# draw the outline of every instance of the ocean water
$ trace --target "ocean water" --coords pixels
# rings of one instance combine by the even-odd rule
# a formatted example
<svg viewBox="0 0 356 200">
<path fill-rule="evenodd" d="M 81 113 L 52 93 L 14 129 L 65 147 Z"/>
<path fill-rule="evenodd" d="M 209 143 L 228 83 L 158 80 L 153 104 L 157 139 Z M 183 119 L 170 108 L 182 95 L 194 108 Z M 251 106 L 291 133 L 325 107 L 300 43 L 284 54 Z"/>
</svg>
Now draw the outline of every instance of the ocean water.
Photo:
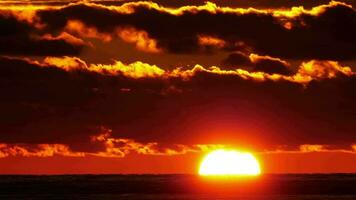
<svg viewBox="0 0 356 200">
<path fill-rule="evenodd" d="M 43 200 L 59 200 L 63 199 L 80 200 L 113 200 L 130 199 L 137 200 L 141 199 L 146 200 L 228 200 L 236 199 L 245 200 L 356 200 L 356 174 L 299 174 L 297 175 L 290 174 L 286 175 L 264 175 L 254 178 L 213 178 L 201 177 L 193 175 L 74 175 L 40 176 L 6 175 L 0 176 L 0 200 L 38 199 Z"/>
</svg>

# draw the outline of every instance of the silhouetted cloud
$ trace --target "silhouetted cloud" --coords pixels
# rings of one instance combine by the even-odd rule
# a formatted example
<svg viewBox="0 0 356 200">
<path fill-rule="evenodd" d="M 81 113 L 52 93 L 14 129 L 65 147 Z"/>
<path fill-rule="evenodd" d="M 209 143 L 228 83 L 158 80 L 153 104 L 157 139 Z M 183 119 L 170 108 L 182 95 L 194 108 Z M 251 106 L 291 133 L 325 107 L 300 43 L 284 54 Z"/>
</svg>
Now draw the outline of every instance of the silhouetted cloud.
<svg viewBox="0 0 356 200">
<path fill-rule="evenodd" d="M 41 20 L 47 24 L 49 29 L 56 30 L 61 30 L 66 27 L 68 20 L 76 20 L 90 27 L 94 27 L 100 32 L 117 36 L 117 29 L 121 27 L 132 27 L 140 31 L 144 31 L 147 37 L 157 41 L 158 48 L 174 53 L 192 53 L 201 51 L 200 35 L 204 35 L 218 38 L 226 43 L 225 50 L 230 51 L 251 51 L 258 54 L 291 59 L 318 59 L 341 60 L 353 60 L 356 55 L 355 45 L 356 23 L 356 13 L 354 9 L 344 3 L 334 2 L 307 10 L 300 8 L 294 8 L 286 11 L 272 10 L 242 9 L 235 9 L 224 7 L 218 7 L 214 4 L 209 3 L 198 7 L 184 7 L 173 9 L 165 8 L 153 3 L 143 2 L 125 4 L 117 7 L 107 7 L 102 5 L 88 4 L 76 4 L 53 10 L 42 10 L 37 13 Z M 96 16 L 93 20 L 92 16 Z"/>
<path fill-rule="evenodd" d="M 283 60 L 276 58 L 275 58 L 268 56 L 262 56 L 255 54 L 246 55 L 241 52 L 231 53 L 225 60 L 224 58 L 223 63 L 226 67 L 231 68 L 247 68 L 247 70 L 255 72 L 263 72 L 271 74 L 278 74 L 289 75 L 293 73 L 289 64 L 289 63 Z"/>
<path fill-rule="evenodd" d="M 189 6 L 174 8 L 167 8 L 151 2 L 133 2 L 115 6 L 91 3 L 77 3 L 60 6 L 8 7 L 0 5 L 5 14 L 1 19 L 6 27 L 2 29 L 1 46 L 8 46 L 2 50 L 2 54 L 55 55 L 71 55 L 79 53 L 84 44 L 77 43 L 85 38 L 95 38 L 106 42 L 114 38 L 120 38 L 124 41 L 133 44 L 138 50 L 150 53 L 166 52 L 179 54 L 206 53 L 212 53 L 220 51 L 252 53 L 287 59 L 297 59 L 308 60 L 312 59 L 333 60 L 355 60 L 356 54 L 356 38 L 356 12 L 351 6 L 344 3 L 334 1 L 327 4 L 318 6 L 308 9 L 298 7 L 282 10 L 268 10 L 264 9 L 220 7 L 212 3 L 208 3 L 198 6 Z"/>
<path fill-rule="evenodd" d="M 330 0 L 313 0 L 315 1 L 303 0 L 296 1 L 294 0 L 265 0 L 243 1 L 219 0 L 209 0 L 212 2 L 220 6 L 250 8 L 248 7 L 261 8 L 268 8 L 281 9 L 290 7 L 295 6 L 302 6 L 306 8 L 309 8 L 323 4 L 326 4 L 330 2 Z M 18 0 L 4 0 L 0 2 L 1 4 L 8 5 L 25 5 L 30 2 L 34 5 L 65 5 L 69 3 L 75 3 L 83 1 L 81 0 L 32 0 L 28 1 Z M 203 5 L 207 2 L 204 0 L 192 0 L 188 1 L 174 0 L 153 0 L 151 1 L 164 6 L 173 7 L 179 7 L 193 5 Z M 106 5 L 121 5 L 125 3 L 132 2 L 137 2 L 142 0 L 123 0 L 119 1 L 115 0 L 90 0 L 90 2 Z M 356 4 L 355 0 L 342 0 L 355 8 Z"/>
<path fill-rule="evenodd" d="M 46 34 L 42 35 L 40 31 L 36 26 L 36 24 L 29 24 L 29 22 L 23 21 L 5 12 L 0 14 L 0 23 L 1 27 L 0 34 L 0 55 L 21 55 L 30 56 L 34 55 L 36 56 L 40 55 L 45 56 L 51 55 L 55 56 L 66 55 L 77 55 L 85 44 L 83 41 L 67 33 L 63 33 L 57 36 L 53 36 L 50 34 Z"/>
<path fill-rule="evenodd" d="M 1 130 L 0 139 L 1 143 L 56 144 L 68 145 L 74 151 L 95 151 L 103 148 L 92 144 L 89 137 L 101 133 L 101 126 L 110 129 L 113 138 L 127 138 L 143 143 L 154 141 L 165 144 L 206 144 L 212 143 L 250 145 L 260 147 L 284 144 L 290 145 L 311 144 L 322 144 L 349 145 L 353 141 L 355 101 L 356 97 L 353 91 L 356 83 L 355 74 L 349 68 L 330 61 L 312 61 L 303 63 L 295 74 L 287 75 L 269 74 L 261 72 L 249 72 L 241 69 L 231 70 L 224 70 L 217 67 L 207 68 L 198 65 L 190 70 L 177 69 L 168 71 L 159 67 L 138 62 L 130 64 L 124 64 L 117 61 L 110 65 L 90 65 L 79 59 L 70 57 L 56 58 L 50 57 L 41 62 L 2 58 L 0 64 L 0 86 L 2 95 L 0 106 L 2 112 L 0 123 Z M 254 141 L 258 137 L 260 141 Z M 247 128 L 249 133 L 244 132 Z"/>
</svg>

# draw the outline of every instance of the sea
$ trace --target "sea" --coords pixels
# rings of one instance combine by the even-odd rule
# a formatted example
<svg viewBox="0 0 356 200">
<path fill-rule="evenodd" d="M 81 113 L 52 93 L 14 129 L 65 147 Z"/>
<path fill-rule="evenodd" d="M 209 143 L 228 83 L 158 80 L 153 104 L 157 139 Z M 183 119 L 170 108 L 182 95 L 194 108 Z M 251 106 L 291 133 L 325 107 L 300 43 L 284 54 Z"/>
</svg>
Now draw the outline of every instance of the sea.
<svg viewBox="0 0 356 200">
<path fill-rule="evenodd" d="M 75 200 L 160 200 L 231 200 L 235 199 L 244 200 L 356 200 L 356 174 L 266 174 L 256 177 L 203 177 L 195 175 L 188 175 L 177 174 L 173 175 L 0 175 L 0 200 L 60 200 L 64 199 Z"/>
</svg>

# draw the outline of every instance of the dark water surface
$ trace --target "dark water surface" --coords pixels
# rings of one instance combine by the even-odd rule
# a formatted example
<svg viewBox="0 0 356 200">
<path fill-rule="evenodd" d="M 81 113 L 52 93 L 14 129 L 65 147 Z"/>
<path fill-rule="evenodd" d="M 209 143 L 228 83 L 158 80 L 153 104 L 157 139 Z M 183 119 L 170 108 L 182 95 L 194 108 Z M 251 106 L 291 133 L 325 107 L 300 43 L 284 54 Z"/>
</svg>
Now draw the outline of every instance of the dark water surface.
<svg viewBox="0 0 356 200">
<path fill-rule="evenodd" d="M 310 175 L 265 175 L 254 178 L 225 178 L 221 179 L 201 177 L 193 175 L 71 175 L 49 176 L 40 176 L 6 175 L 0 176 L 0 200 L 25 199 L 58 200 L 62 199 L 85 200 L 107 200 L 136 199 L 159 200 L 163 199 L 176 200 L 224 199 L 228 200 L 232 199 L 251 200 L 356 200 L 356 174 L 314 174 Z"/>
</svg>

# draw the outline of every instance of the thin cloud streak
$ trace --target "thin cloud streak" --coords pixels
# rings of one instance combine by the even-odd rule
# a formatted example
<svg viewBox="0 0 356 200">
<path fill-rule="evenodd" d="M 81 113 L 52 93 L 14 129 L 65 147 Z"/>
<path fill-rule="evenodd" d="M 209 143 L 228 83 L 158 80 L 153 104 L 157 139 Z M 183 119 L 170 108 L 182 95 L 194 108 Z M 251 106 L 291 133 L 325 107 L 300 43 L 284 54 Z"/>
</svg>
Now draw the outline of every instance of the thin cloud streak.
<svg viewBox="0 0 356 200">
<path fill-rule="evenodd" d="M 346 76 L 352 76 L 356 74 L 350 69 L 352 68 L 345 66 L 341 66 L 338 62 L 330 61 L 322 61 L 312 60 L 308 62 L 302 63 L 297 72 L 292 75 L 270 74 L 262 72 L 251 72 L 242 69 L 228 70 L 224 70 L 216 66 L 214 66 L 207 68 L 197 64 L 191 69 L 185 70 L 181 68 L 177 68 L 173 70 L 165 70 L 155 65 L 148 64 L 138 61 L 127 65 L 119 61 L 115 61 L 115 63 L 111 65 L 99 64 L 87 64 L 79 58 L 73 57 L 47 57 L 43 63 L 32 61 L 40 66 L 47 67 L 54 66 L 67 71 L 78 70 L 85 70 L 106 75 L 122 75 L 133 78 L 152 78 L 156 77 L 165 79 L 179 77 L 186 80 L 193 76 L 199 72 L 203 72 L 220 75 L 231 75 L 238 76 L 243 79 L 258 81 L 263 81 L 267 80 L 276 81 L 288 81 L 305 85 L 314 80 L 331 79 L 337 77 L 338 74 Z M 256 60 L 258 56 L 251 54 L 252 58 Z"/>
</svg>

